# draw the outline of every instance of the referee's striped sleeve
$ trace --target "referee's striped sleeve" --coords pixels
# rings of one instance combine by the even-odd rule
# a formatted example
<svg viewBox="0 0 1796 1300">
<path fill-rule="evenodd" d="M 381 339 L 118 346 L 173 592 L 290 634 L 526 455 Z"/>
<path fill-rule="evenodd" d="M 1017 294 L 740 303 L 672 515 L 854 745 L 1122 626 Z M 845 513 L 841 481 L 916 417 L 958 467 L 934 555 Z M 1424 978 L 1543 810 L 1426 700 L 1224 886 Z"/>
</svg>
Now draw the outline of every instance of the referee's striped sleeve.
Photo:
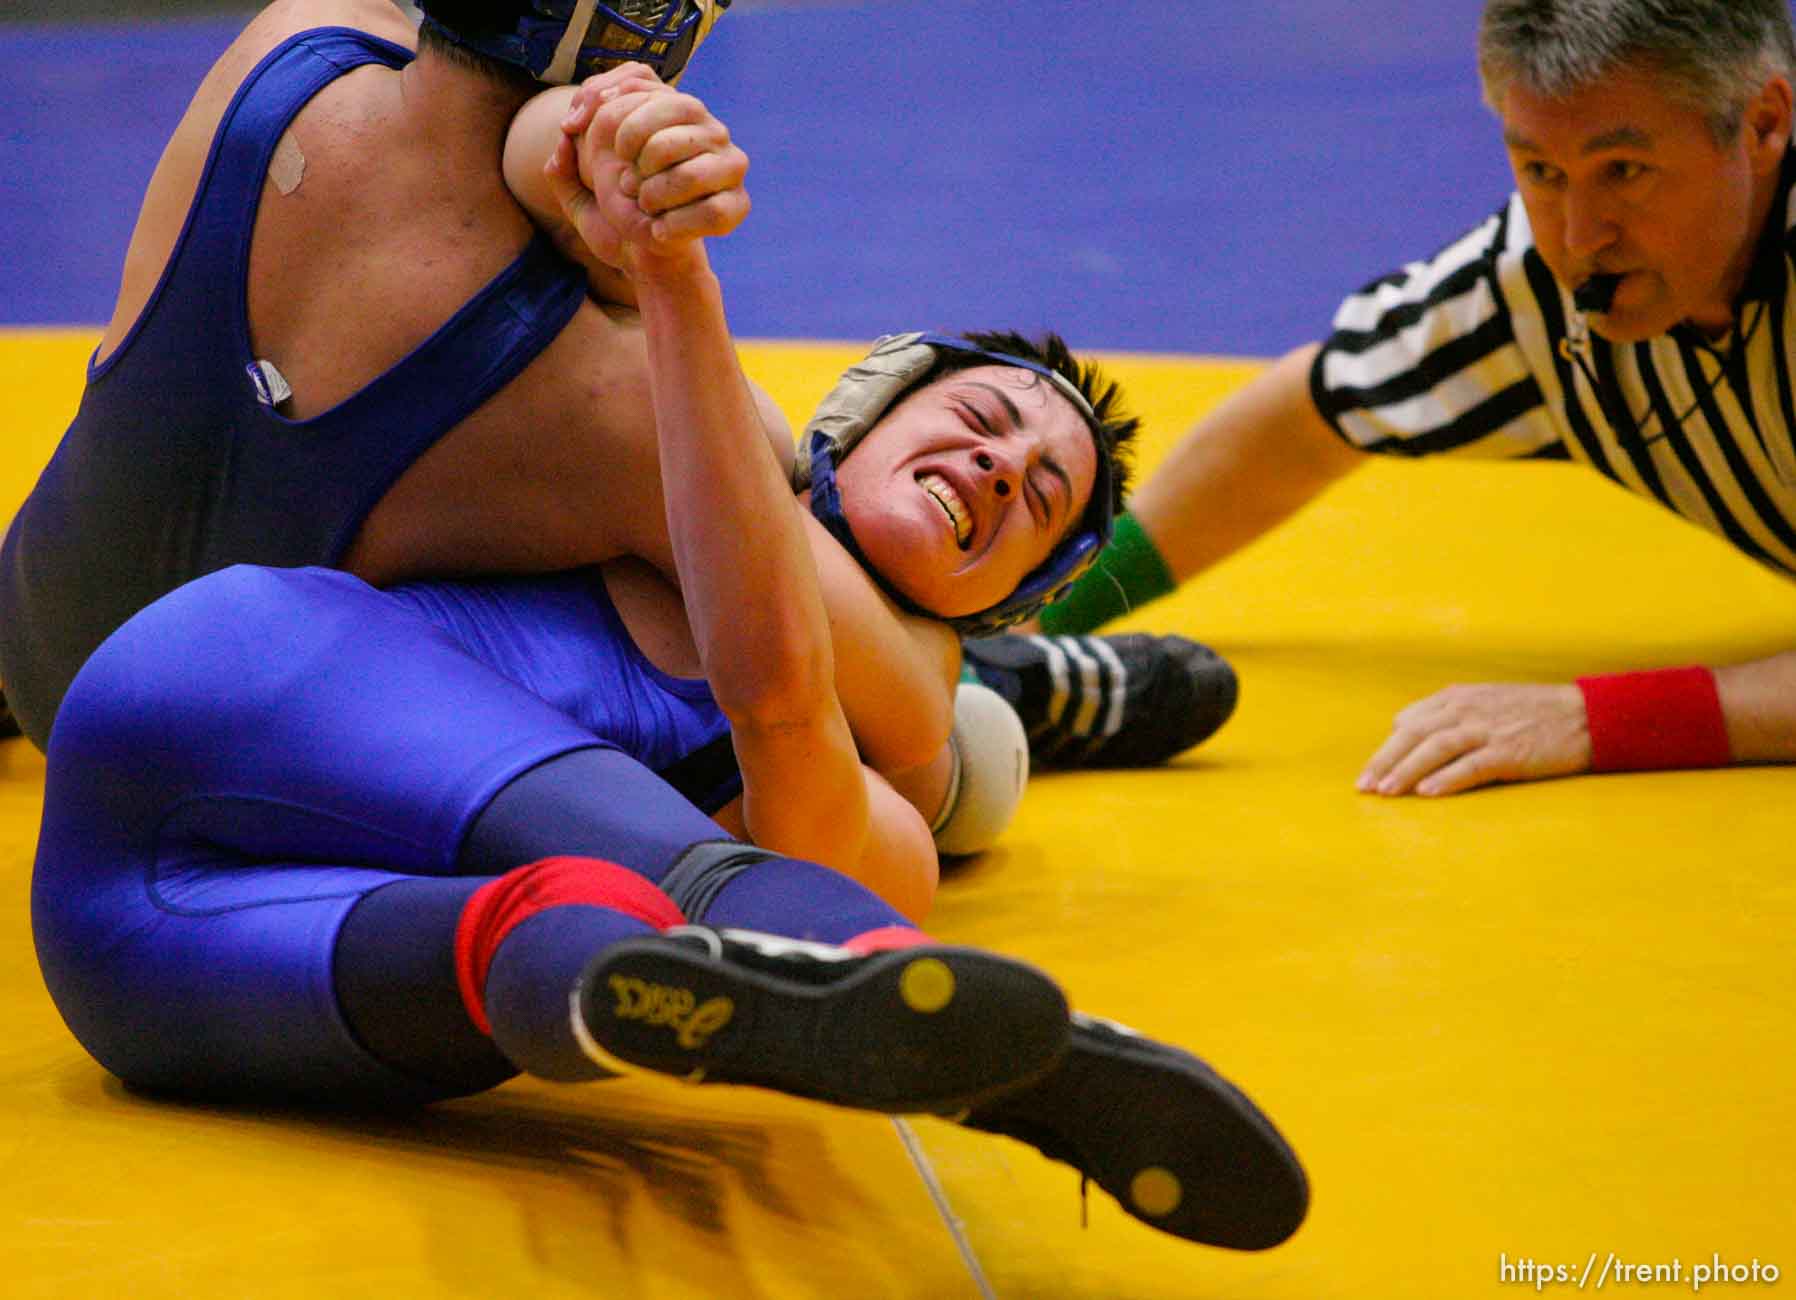
<svg viewBox="0 0 1796 1300">
<path fill-rule="evenodd" d="M 1319 412 L 1345 439 L 1366 451 L 1407 456 L 1442 454 L 1490 458 L 1562 456 L 1561 436 L 1544 405 L 1542 393 L 1517 342 L 1498 271 L 1510 219 L 1506 208 L 1433 257 L 1369 284 L 1342 304 L 1310 374 L 1312 397 Z"/>
</svg>

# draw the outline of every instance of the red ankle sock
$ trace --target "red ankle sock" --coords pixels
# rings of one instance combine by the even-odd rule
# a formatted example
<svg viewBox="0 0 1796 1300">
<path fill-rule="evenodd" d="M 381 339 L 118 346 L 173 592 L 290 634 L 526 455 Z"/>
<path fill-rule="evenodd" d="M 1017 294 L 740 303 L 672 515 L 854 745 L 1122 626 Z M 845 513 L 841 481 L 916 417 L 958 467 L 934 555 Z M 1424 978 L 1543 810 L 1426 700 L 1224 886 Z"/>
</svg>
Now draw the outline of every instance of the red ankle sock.
<svg viewBox="0 0 1796 1300">
<path fill-rule="evenodd" d="M 868 931 L 845 940 L 840 946 L 863 956 L 878 952 L 907 948 L 936 942 L 920 930 L 908 926 L 892 925 Z"/>
<path fill-rule="evenodd" d="M 601 906 L 641 920 L 660 931 L 685 922 L 679 907 L 653 883 L 629 869 L 594 858 L 556 857 L 519 867 L 479 888 L 464 906 L 456 932 L 455 963 L 462 1000 L 472 1022 L 484 1033 L 492 1033 L 483 1002 L 486 978 L 494 953 L 510 932 L 522 922 L 547 909 L 570 904 Z"/>
</svg>

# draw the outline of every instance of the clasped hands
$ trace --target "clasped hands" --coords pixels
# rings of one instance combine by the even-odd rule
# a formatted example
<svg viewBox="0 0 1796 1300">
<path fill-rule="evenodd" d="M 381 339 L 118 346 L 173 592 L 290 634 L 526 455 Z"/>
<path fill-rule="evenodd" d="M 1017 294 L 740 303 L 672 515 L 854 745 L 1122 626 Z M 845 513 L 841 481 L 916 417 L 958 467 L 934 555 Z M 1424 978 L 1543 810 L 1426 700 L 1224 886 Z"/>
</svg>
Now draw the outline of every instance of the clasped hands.
<svg viewBox="0 0 1796 1300">
<path fill-rule="evenodd" d="M 633 278 L 676 273 L 703 264 L 702 239 L 733 232 L 751 207 L 743 182 L 749 164 L 746 154 L 732 142 L 728 128 L 700 100 L 664 84 L 644 64 L 626 63 L 590 78 L 579 86 L 544 174 L 565 216 L 596 257 Z"/>
</svg>

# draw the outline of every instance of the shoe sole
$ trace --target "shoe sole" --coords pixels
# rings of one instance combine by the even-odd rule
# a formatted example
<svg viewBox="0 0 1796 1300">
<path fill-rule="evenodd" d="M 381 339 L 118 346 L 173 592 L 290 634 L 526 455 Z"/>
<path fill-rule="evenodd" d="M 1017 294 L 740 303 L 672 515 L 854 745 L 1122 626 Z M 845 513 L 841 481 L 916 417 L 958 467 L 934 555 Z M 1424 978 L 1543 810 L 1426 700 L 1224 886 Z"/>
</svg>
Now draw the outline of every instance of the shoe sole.
<svg viewBox="0 0 1796 1300">
<path fill-rule="evenodd" d="M 1246 1251 L 1265 1250 L 1288 1239 L 1307 1216 L 1308 1181 L 1295 1154 L 1266 1116 L 1239 1089 L 1194 1056 L 1133 1048 L 1075 1030 L 1061 1066 L 1036 1085 L 1005 1098 L 968 1123 L 1023 1139 L 1080 1169 L 1140 1221 L 1186 1240 Z"/>
<path fill-rule="evenodd" d="M 850 1107 L 896 1113 L 959 1111 L 1042 1076 L 1058 1062 L 1067 1045 L 1070 1011 L 1056 983 L 1034 968 L 980 950 L 932 945 L 874 954 L 823 984 L 783 978 L 660 939 L 619 942 L 596 959 L 581 982 L 580 1014 L 603 1063 L 645 1069 L 695 1082 L 746 1084 Z"/>
</svg>

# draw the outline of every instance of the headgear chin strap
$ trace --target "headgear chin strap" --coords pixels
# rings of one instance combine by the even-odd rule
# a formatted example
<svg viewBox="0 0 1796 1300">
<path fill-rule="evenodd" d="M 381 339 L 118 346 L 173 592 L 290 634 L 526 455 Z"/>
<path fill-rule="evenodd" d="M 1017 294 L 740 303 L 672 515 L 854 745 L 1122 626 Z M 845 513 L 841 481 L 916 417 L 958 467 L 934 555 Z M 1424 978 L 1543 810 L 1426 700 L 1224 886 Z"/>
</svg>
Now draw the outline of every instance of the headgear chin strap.
<svg viewBox="0 0 1796 1300">
<path fill-rule="evenodd" d="M 473 35 L 451 29 L 426 13 L 424 23 L 453 42 L 528 71 L 540 81 L 551 84 L 572 84 L 623 62 L 636 61 L 652 67 L 664 82 L 674 83 L 731 0 L 525 0 L 509 32 Z"/>
<path fill-rule="evenodd" d="M 809 488 L 812 515 L 850 552 L 900 606 L 908 611 L 944 621 L 963 635 L 990 635 L 1029 618 L 1092 565 L 1111 534 L 1114 510 L 1111 463 L 1095 412 L 1082 393 L 1065 377 L 1029 359 L 982 349 L 964 340 L 939 334 L 915 332 L 881 337 L 867 358 L 848 370 L 821 404 L 805 430 L 804 449 L 793 472 L 795 489 Z M 1097 470 L 1089 503 L 1076 529 L 1002 601 L 982 612 L 946 617 L 916 605 L 871 565 L 855 539 L 842 506 L 835 475 L 838 464 L 887 412 L 936 365 L 940 351 L 973 356 L 992 363 L 1023 368 L 1044 377 L 1079 410 L 1091 431 L 1097 453 Z"/>
</svg>

